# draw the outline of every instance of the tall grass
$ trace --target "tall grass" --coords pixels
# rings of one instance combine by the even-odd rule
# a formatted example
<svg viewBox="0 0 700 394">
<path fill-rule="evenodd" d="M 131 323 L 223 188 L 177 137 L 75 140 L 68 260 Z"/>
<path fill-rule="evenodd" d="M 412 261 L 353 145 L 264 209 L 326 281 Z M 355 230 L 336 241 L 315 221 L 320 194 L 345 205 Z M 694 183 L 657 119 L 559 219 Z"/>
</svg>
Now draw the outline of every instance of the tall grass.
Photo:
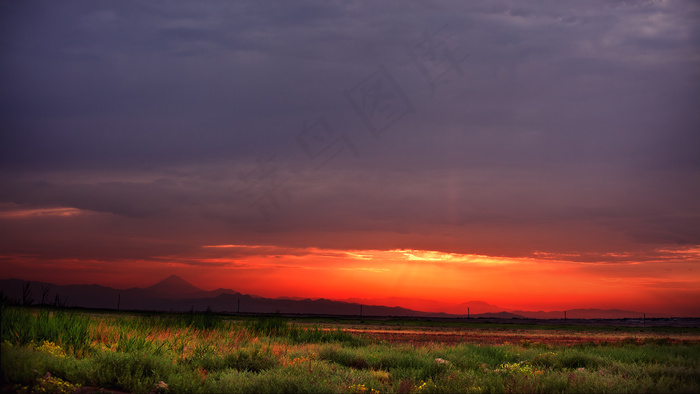
<svg viewBox="0 0 700 394">
<path fill-rule="evenodd" d="M 202 330 L 207 330 L 225 328 L 225 323 L 222 316 L 208 310 L 204 312 L 197 312 L 193 311 L 184 313 L 156 314 L 141 316 L 139 318 L 123 317 L 119 319 L 120 325 L 140 331 L 145 330 L 151 330 L 177 328 L 192 328 Z"/>
<path fill-rule="evenodd" d="M 84 352 L 89 350 L 92 339 L 90 328 L 90 317 L 73 312 L 53 311 L 43 309 L 33 310 L 3 306 L 1 310 L 2 327 L 1 331 L 2 341 L 6 341 L 20 345 L 25 345 L 31 343 L 39 343 L 45 341 L 57 343 L 73 352 Z"/>
<path fill-rule="evenodd" d="M 657 342 L 608 345 L 552 346 L 459 344 L 451 346 L 437 344 L 415 345 L 381 343 L 349 334 L 339 329 L 332 330 L 291 324 L 281 317 L 265 317 L 241 322 L 224 320 L 223 316 L 212 314 L 168 314 L 144 316 L 103 315 L 94 316 L 73 312 L 12 307 L 2 309 L 2 344 L 0 348 L 0 381 L 3 387 L 25 392 L 68 390 L 81 385 L 134 393 L 164 392 L 175 393 L 237 392 L 244 393 L 332 392 L 357 393 L 418 393 L 441 392 L 479 393 L 509 392 L 526 393 L 575 392 L 607 393 L 626 392 L 700 392 L 700 345 Z M 167 383 L 166 391 L 159 382 Z M 45 378 L 48 371 L 53 380 Z"/>
<path fill-rule="evenodd" d="M 254 333 L 260 335 L 285 338 L 292 342 L 297 344 L 310 343 L 343 343 L 350 346 L 360 346 L 368 343 L 369 341 L 356 335 L 352 335 L 339 329 L 325 329 L 315 326 L 304 328 L 290 324 L 284 319 L 280 317 L 260 317 L 246 324 L 247 329 Z"/>
</svg>

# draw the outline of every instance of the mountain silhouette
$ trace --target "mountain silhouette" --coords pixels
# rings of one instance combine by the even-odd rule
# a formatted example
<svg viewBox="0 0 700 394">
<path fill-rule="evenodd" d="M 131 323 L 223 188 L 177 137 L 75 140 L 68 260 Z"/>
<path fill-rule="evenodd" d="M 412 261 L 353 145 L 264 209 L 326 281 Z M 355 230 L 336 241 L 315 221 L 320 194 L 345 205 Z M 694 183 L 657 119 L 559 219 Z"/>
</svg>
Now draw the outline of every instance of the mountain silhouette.
<svg viewBox="0 0 700 394">
<path fill-rule="evenodd" d="M 57 285 L 41 282 L 30 282 L 30 290 L 37 304 L 44 288 L 48 289 L 48 296 L 46 300 L 50 305 L 56 295 L 61 300 L 59 306 L 105 309 L 164 311 L 182 312 L 211 310 L 216 312 L 320 314 L 342 315 L 385 316 L 428 316 L 449 317 L 444 313 L 431 313 L 416 311 L 404 308 L 372 305 L 366 305 L 321 299 L 274 299 L 251 295 L 242 294 L 229 289 L 219 289 L 212 291 L 199 289 L 176 275 L 172 275 L 148 288 L 115 289 L 97 285 Z M 17 279 L 0 280 L 0 290 L 8 299 L 18 303 L 22 298 L 23 287 L 29 282 Z"/>
<path fill-rule="evenodd" d="M 344 302 L 357 303 L 371 305 L 380 305 L 402 307 L 425 312 L 442 312 L 455 315 L 465 315 L 469 312 L 473 315 L 479 314 L 503 312 L 505 309 L 487 303 L 482 301 L 471 301 L 458 304 L 442 302 L 434 300 L 417 298 L 401 297 L 384 297 L 382 298 L 350 298 L 338 300 Z"/>
<path fill-rule="evenodd" d="M 35 304 L 40 304 L 43 298 L 47 305 L 55 304 L 54 300 L 60 300 L 57 304 L 61 306 L 86 308 L 185 312 L 193 310 L 203 311 L 209 309 L 216 312 L 313 314 L 326 315 L 401 316 L 446 318 L 466 317 L 466 308 L 470 308 L 472 318 L 526 319 L 553 319 L 560 320 L 564 318 L 564 311 L 537 312 L 523 311 L 506 311 L 502 308 L 478 300 L 452 306 L 453 310 L 419 310 L 396 306 L 387 306 L 377 303 L 382 299 L 347 299 L 343 301 L 323 299 L 301 299 L 294 297 L 267 298 L 253 295 L 242 294 L 230 289 L 218 289 L 211 291 L 200 289 L 174 274 L 170 276 L 147 288 L 116 289 L 95 284 L 87 285 L 57 285 L 41 282 L 30 282 L 29 289 Z M 583 309 L 573 309 L 565 312 L 568 319 L 618 319 L 630 318 L 639 319 L 644 315 L 640 312 L 617 310 Z M 11 302 L 20 303 L 24 288 L 28 282 L 19 279 L 2 279 L 0 283 L 0 293 Z M 425 307 L 428 300 L 418 300 L 412 307 Z M 668 316 L 656 313 L 646 313 L 647 318 Z M 388 298 L 383 301 L 403 301 L 411 299 Z M 42 295 L 46 289 L 46 298 Z"/>
<path fill-rule="evenodd" d="M 180 277 L 176 275 L 171 275 L 163 280 L 145 289 L 158 295 L 165 296 L 187 296 L 204 291 L 196 287 Z"/>
</svg>

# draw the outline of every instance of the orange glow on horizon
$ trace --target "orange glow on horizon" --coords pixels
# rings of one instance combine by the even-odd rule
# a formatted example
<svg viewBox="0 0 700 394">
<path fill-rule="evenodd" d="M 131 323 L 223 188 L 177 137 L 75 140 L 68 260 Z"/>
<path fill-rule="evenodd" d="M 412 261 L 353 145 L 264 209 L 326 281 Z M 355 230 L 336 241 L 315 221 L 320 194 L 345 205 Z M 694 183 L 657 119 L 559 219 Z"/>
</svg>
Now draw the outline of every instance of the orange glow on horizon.
<svg viewBox="0 0 700 394">
<path fill-rule="evenodd" d="M 686 300 L 700 294 L 700 274 L 693 269 L 700 256 L 700 249 L 696 246 L 682 249 L 658 250 L 644 259 L 631 253 L 589 255 L 536 252 L 527 257 L 506 257 L 411 249 L 371 250 L 345 250 L 259 245 L 222 244 L 218 245 L 203 245 L 199 251 L 190 255 L 157 256 L 143 261 L 123 261 L 105 270 L 103 262 L 77 259 L 62 261 L 57 266 L 54 262 L 32 263 L 34 276 L 38 272 L 46 273 L 44 280 L 80 276 L 80 272 L 92 272 L 90 281 L 116 287 L 127 283 L 137 269 L 147 275 L 135 286 L 146 287 L 175 272 L 202 289 L 229 288 L 242 293 L 270 297 L 290 296 L 329 299 L 398 297 L 431 300 L 451 304 L 458 304 L 470 301 L 482 301 L 511 310 L 556 310 L 580 308 L 643 310 L 649 312 L 664 312 L 669 299 L 699 316 L 700 311 Z M 4 256 L 5 260 L 18 262 L 8 272 L 23 272 L 19 261 L 33 258 L 29 256 Z"/>
</svg>

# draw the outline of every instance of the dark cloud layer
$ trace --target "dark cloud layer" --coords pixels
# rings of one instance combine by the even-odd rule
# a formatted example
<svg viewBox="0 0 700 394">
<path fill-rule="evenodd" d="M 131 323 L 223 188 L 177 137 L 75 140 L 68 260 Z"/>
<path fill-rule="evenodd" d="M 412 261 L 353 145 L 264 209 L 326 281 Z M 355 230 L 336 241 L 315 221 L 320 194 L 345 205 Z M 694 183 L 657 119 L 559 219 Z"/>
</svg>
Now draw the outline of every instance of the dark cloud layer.
<svg viewBox="0 0 700 394">
<path fill-rule="evenodd" d="M 350 248 L 416 248 L 522 256 L 541 250 L 591 252 L 652 249 L 662 245 L 700 245 L 700 132 L 700 66 L 700 8 L 693 2 L 653 1 L 581 2 L 565 1 L 390 2 L 318 1 L 290 2 L 28 2 L 4 2 L 1 6 L 0 112 L 3 128 L 0 146 L 1 202 L 16 209 L 69 206 L 91 213 L 84 219 L 45 218 L 26 223 L 3 219 L 4 232 L 13 233 L 0 244 L 6 252 L 42 251 L 49 254 L 143 257 L 169 255 L 216 243 L 251 243 Z M 372 76 L 379 76 L 393 109 L 406 113 L 379 133 L 364 123 L 357 108 L 372 98 Z M 71 236 L 52 240 L 57 231 Z"/>
</svg>

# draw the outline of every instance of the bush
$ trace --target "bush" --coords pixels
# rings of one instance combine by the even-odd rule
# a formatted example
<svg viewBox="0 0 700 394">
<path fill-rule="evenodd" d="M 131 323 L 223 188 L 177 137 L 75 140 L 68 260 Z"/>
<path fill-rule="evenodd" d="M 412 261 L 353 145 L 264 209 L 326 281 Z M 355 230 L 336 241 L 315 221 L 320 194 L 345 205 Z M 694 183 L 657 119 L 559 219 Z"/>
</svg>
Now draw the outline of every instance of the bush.
<svg viewBox="0 0 700 394">
<path fill-rule="evenodd" d="M 50 356 L 25 347 L 20 347 L 14 346 L 8 343 L 3 343 L 0 352 L 0 365 L 1 381 L 3 385 L 11 383 L 19 383 L 25 385 L 31 384 L 34 381 L 42 376 L 42 372 L 48 369 L 50 361 Z"/>
<path fill-rule="evenodd" d="M 276 366 L 279 361 L 270 355 L 261 353 L 257 349 L 250 353 L 242 350 L 229 354 L 224 357 L 223 363 L 226 368 L 230 368 L 242 371 L 258 372 L 270 369 Z"/>
<path fill-rule="evenodd" d="M 219 355 L 214 348 L 203 345 L 198 345 L 190 356 L 180 362 L 183 365 L 208 371 L 219 371 L 227 369 L 234 369 L 242 371 L 258 372 L 273 368 L 278 364 L 278 360 L 269 354 L 263 353 L 256 348 L 251 351 L 240 349 L 234 352 L 223 355 Z"/>
<path fill-rule="evenodd" d="M 560 368 L 572 369 L 585 368 L 590 369 L 599 367 L 600 363 L 597 357 L 579 352 L 565 352 L 559 356 L 556 366 Z"/>
<path fill-rule="evenodd" d="M 278 368 L 270 370 L 263 374 L 231 370 L 220 374 L 212 391 L 214 392 L 237 393 L 332 393 L 339 392 L 341 387 L 346 390 L 334 377 L 333 371 L 321 364 L 313 364 L 311 367 L 314 374 L 291 368 Z"/>
<path fill-rule="evenodd" d="M 94 373 L 90 381 L 91 385 L 112 389 L 128 391 L 138 393 L 148 393 L 159 380 L 168 381 L 167 377 L 178 372 L 177 368 L 168 359 L 145 353 L 134 353 L 104 352 L 97 355 L 94 360 Z"/>
</svg>

